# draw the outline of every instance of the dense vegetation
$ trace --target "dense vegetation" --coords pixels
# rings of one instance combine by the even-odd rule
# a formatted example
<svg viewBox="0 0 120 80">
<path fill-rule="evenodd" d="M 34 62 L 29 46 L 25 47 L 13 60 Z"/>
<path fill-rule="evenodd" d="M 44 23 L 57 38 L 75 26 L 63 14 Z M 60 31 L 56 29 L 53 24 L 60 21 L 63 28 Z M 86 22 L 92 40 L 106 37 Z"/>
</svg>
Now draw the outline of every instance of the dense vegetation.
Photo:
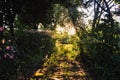
<svg viewBox="0 0 120 80">
<path fill-rule="evenodd" d="M 63 80 L 119 80 L 120 78 L 120 39 L 120 23 L 114 20 L 113 16 L 119 17 L 120 10 L 112 12 L 111 9 L 116 5 L 120 4 L 120 0 L 64 0 L 66 1 L 60 0 L 1 0 L 0 3 L 0 80 L 35 80 L 39 79 L 46 80 L 53 79 L 57 78 Z M 94 5 L 94 19 L 89 21 L 88 26 L 83 19 L 87 15 L 83 11 L 79 12 L 77 9 L 81 7 L 87 10 L 90 6 Z M 76 32 L 70 34 L 70 33 L 73 27 Z M 63 26 L 60 28 L 58 27 Z"/>
</svg>

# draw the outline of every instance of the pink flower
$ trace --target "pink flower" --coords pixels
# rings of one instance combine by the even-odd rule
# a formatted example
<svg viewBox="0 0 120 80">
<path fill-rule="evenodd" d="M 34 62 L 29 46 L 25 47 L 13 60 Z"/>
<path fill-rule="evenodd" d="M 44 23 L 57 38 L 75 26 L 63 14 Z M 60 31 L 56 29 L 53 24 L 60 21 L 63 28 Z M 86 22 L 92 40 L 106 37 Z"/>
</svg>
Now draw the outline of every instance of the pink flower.
<svg viewBox="0 0 120 80">
<path fill-rule="evenodd" d="M 6 46 L 6 50 L 10 50 L 10 46 Z"/>
<path fill-rule="evenodd" d="M 10 56 L 8 53 L 4 55 L 4 58 L 8 58 L 6 57 Z"/>
<path fill-rule="evenodd" d="M 1 32 L 5 29 L 3 27 L 0 27 L 0 32 Z"/>
<path fill-rule="evenodd" d="M 9 58 L 12 59 L 14 58 L 14 55 L 10 55 Z"/>
<path fill-rule="evenodd" d="M 7 58 L 8 55 L 7 56 L 5 53 L 4 58 Z"/>
</svg>

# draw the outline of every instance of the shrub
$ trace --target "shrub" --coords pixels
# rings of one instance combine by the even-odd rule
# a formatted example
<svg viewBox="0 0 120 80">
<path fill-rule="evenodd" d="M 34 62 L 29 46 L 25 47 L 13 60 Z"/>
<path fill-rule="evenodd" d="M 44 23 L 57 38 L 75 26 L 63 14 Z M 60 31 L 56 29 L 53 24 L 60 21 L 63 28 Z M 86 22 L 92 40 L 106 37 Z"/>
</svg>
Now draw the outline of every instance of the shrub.
<svg viewBox="0 0 120 80">
<path fill-rule="evenodd" d="M 54 40 L 53 42 L 52 38 L 49 33 L 45 32 L 38 32 L 34 30 L 27 31 L 28 30 L 24 31 L 20 31 L 22 32 L 17 35 L 16 36 L 16 42 L 18 50 L 20 54 L 19 57 L 20 55 L 20 64 L 22 69 L 23 67 L 22 72 L 27 73 L 25 72 L 29 72 L 29 69 L 34 66 L 39 65 L 37 64 L 41 62 L 42 65 L 43 61 L 43 58 L 44 60 L 45 56 L 50 56 L 51 54 L 52 52 L 53 54 L 54 48 Z"/>
<path fill-rule="evenodd" d="M 120 30 L 118 25 L 112 26 L 112 28 L 109 24 L 105 23 L 100 23 L 102 24 L 99 24 L 96 28 L 89 32 L 84 32 L 80 37 L 81 41 L 80 43 L 80 47 L 81 55 L 83 59 L 86 59 L 86 57 L 92 59 L 94 63 L 92 68 L 96 77 L 97 80 L 103 80 L 101 79 L 108 80 L 117 80 L 120 78 L 116 75 L 119 74 L 120 74 L 118 71 L 119 71 L 120 65 L 118 63 L 120 60 L 120 58 L 118 57 L 116 57 L 116 55 L 119 56 L 120 54 L 120 45 L 119 47 L 120 39 L 120 34 L 119 30 Z"/>
</svg>

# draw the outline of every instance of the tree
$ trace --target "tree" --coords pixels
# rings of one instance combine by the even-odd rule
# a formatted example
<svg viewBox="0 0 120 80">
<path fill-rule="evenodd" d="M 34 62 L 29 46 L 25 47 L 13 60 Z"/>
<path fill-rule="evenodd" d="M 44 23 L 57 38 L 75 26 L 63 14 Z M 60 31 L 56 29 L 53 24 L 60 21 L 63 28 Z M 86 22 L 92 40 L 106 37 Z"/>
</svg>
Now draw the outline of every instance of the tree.
<svg viewBox="0 0 120 80">
<path fill-rule="evenodd" d="M 46 20 L 48 20 L 47 17 L 48 14 L 47 13 L 48 10 L 51 10 L 51 6 L 52 8 L 51 3 L 49 0 L 43 0 L 45 1 L 41 0 L 43 1 L 39 0 L 33 0 L 35 1 L 31 0 L 26 0 L 26 1 L 23 6 L 22 9 L 22 11 L 20 15 L 22 18 L 23 22 L 25 22 L 25 24 L 30 25 L 32 25 L 34 29 L 37 29 L 37 27 L 40 22 L 44 24 L 47 23 L 45 24 L 50 23 Z"/>
<path fill-rule="evenodd" d="M 64 0 L 66 1 L 58 0 L 43 0 L 45 1 L 36 0 L 32 1 L 34 0 L 28 0 L 30 1 L 26 1 L 22 9 L 22 13 L 20 14 L 22 18 L 26 25 L 30 25 L 34 26 L 34 29 L 37 29 L 38 24 L 41 23 L 46 27 L 49 26 L 46 24 L 50 24 L 52 21 L 53 23 L 52 19 L 53 15 L 52 17 L 54 6 L 55 8 L 54 4 L 60 4 L 67 8 L 70 10 L 69 11 L 70 15 L 72 19 L 75 17 L 72 17 L 76 15 L 72 15 L 71 10 L 72 10 L 74 9 L 69 9 L 71 7 L 74 7 L 75 10 L 76 6 L 81 2 L 78 0 L 73 0 L 75 1 L 71 0 Z"/>
<path fill-rule="evenodd" d="M 114 14 L 112 13 L 111 8 L 117 3 L 112 3 L 115 1 L 113 0 L 93 0 L 94 2 L 94 14 L 93 27 L 91 31 L 87 33 L 83 33 L 82 37 L 81 38 L 81 43 L 80 47 L 82 47 L 81 50 L 85 55 L 86 56 L 90 58 L 94 62 L 92 66 L 94 66 L 94 67 L 93 71 L 97 73 L 94 74 L 99 76 L 96 76 L 96 80 L 97 79 L 103 80 L 101 79 L 108 80 L 114 80 L 114 79 L 118 80 L 119 78 L 120 77 L 116 75 L 119 74 L 120 70 L 119 72 L 120 65 L 118 64 L 120 61 L 120 45 L 119 47 L 120 39 L 120 35 L 119 37 L 120 32 L 119 23 L 114 20 L 113 17 Z M 103 14 L 103 18 L 102 16 Z M 104 76 L 103 74 L 104 72 Z M 100 22 L 101 21 L 103 22 Z"/>
<path fill-rule="evenodd" d="M 101 20 L 103 20 L 101 16 L 103 16 L 108 19 L 106 20 L 107 19 L 103 19 L 108 22 L 108 20 L 111 24 L 111 26 L 114 26 L 113 14 L 114 15 L 112 11 L 111 10 L 114 6 L 119 5 L 120 1 L 119 3 L 119 0 L 89 0 L 85 2 L 82 4 L 86 7 L 92 6 L 89 4 L 92 3 L 93 3 L 94 7 L 94 15 L 93 24 L 93 28 L 97 27 L 97 26 Z"/>
</svg>

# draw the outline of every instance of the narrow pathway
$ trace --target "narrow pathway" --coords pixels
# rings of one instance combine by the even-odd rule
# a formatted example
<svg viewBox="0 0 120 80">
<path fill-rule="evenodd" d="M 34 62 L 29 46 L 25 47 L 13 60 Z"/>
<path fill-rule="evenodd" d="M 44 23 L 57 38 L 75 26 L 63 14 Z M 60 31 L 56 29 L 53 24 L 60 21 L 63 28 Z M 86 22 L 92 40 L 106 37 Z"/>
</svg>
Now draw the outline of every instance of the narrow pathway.
<svg viewBox="0 0 120 80">
<path fill-rule="evenodd" d="M 40 69 L 39 69 L 34 73 L 32 78 L 30 79 L 32 80 L 36 80 L 34 79 L 39 80 L 90 80 L 89 73 L 88 73 L 86 69 L 85 71 L 83 64 L 78 61 L 72 60 L 74 61 L 70 61 L 65 58 L 62 58 L 58 60 L 58 64 L 54 66 L 50 65 L 52 64 L 45 66 L 44 66 Z"/>
<path fill-rule="evenodd" d="M 56 48 L 56 53 L 53 53 L 50 58 L 48 58 L 42 66 L 41 68 L 40 68 L 36 71 L 35 72 L 31 78 L 30 80 L 93 80 L 90 77 L 89 73 L 87 71 L 84 67 L 82 63 L 82 62 L 76 60 L 76 58 L 79 54 L 80 53 L 79 48 L 77 44 L 78 39 L 79 41 L 78 37 L 77 37 L 61 38 L 61 36 L 59 40 L 58 36 L 59 37 L 58 34 L 54 34 L 56 35 L 58 35 L 53 37 L 56 39 L 56 44 L 55 42 Z M 68 41 L 67 43 L 63 43 L 61 42 L 65 42 L 67 39 Z M 68 37 L 67 35 L 66 37 Z M 65 41 L 63 40 L 65 39 Z M 41 66 L 40 64 L 39 66 Z M 70 40 L 70 43 L 69 41 Z"/>
</svg>

